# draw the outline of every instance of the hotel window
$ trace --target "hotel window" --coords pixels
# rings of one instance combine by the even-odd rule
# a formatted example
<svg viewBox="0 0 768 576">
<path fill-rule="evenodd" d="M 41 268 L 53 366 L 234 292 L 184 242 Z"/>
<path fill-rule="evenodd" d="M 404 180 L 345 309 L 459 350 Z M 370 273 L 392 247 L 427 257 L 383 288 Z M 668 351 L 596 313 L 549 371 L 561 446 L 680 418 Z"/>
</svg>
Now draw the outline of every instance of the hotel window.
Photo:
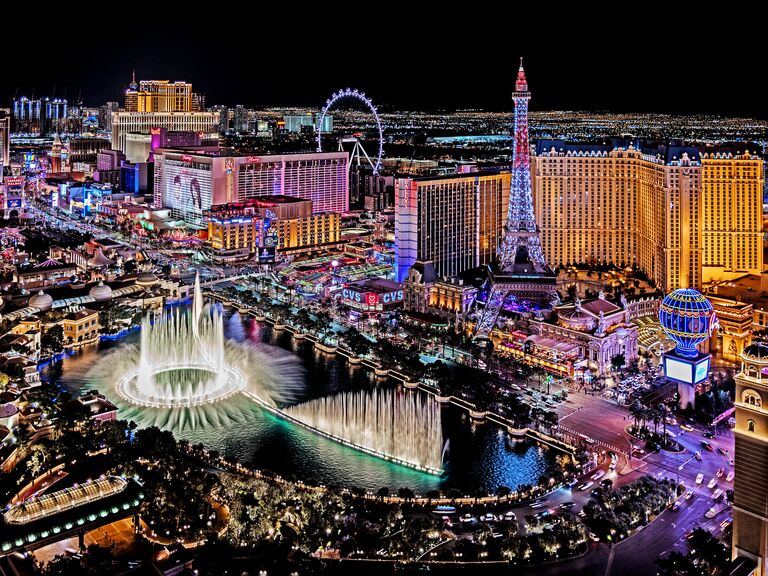
<svg viewBox="0 0 768 576">
<path fill-rule="evenodd" d="M 755 431 L 755 421 L 750 419 L 750 420 L 747 421 L 747 431 L 750 432 L 754 433 Z"/>
</svg>

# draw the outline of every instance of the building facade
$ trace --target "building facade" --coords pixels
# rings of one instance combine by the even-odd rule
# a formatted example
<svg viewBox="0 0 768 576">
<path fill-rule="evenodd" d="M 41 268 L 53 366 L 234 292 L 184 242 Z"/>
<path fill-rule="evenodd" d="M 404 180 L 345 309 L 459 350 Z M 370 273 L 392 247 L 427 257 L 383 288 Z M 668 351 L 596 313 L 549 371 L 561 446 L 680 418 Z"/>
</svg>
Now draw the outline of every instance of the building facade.
<svg viewBox="0 0 768 576">
<path fill-rule="evenodd" d="M 532 164 L 536 216 L 541 228 L 542 246 L 547 260 L 553 264 L 592 263 L 636 264 L 664 291 L 679 287 L 700 287 L 704 283 L 762 271 L 762 210 L 763 162 L 744 147 L 713 148 L 650 144 L 618 140 L 609 145 L 570 144 L 560 140 L 539 140 Z"/>
<path fill-rule="evenodd" d="M 768 493 L 765 489 L 768 484 L 768 388 L 768 347 L 763 343 L 756 343 L 747 347 L 741 354 L 741 370 L 735 377 L 736 384 L 735 401 L 736 425 L 734 429 L 735 437 L 735 465 L 733 523 L 733 541 L 732 554 L 734 558 L 745 558 L 756 566 L 755 572 L 742 572 L 763 576 L 768 575 Z"/>
<path fill-rule="evenodd" d="M 0 180 L 2 176 L 3 167 L 10 166 L 10 143 L 11 117 L 9 111 L 6 109 L 0 109 Z"/>
<path fill-rule="evenodd" d="M 128 153 L 128 134 L 151 135 L 153 129 L 164 128 L 169 131 L 201 133 L 204 138 L 218 138 L 219 116 L 218 112 L 114 112 L 112 116 L 112 137 L 111 148 Z M 129 156 L 128 161 L 145 162 L 147 158 L 133 158 Z"/>
<path fill-rule="evenodd" d="M 125 96 L 125 111 L 130 112 L 189 112 L 193 110 L 193 99 L 192 84 L 181 81 L 172 82 L 167 80 L 142 80 L 135 88 L 135 77 L 134 80 L 126 91 Z"/>
<path fill-rule="evenodd" d="M 346 152 L 329 152 L 298 154 L 221 156 L 217 147 L 193 152 L 180 149 L 158 149 L 154 150 L 155 164 L 154 183 L 155 205 L 171 208 L 175 217 L 193 224 L 202 224 L 204 211 L 216 205 L 240 202 L 264 196 L 281 195 L 310 200 L 315 213 L 335 212 L 342 213 L 348 211 L 348 179 L 347 170 L 348 156 Z"/>
<path fill-rule="evenodd" d="M 208 225 L 208 240 L 213 249 L 219 252 L 227 252 L 245 250 L 250 254 L 254 254 L 269 243 L 266 237 L 271 236 L 277 237 L 273 248 L 284 252 L 339 244 L 341 236 L 341 216 L 337 213 L 313 213 L 312 201 L 283 196 L 265 196 L 237 203 L 218 205 L 205 212 L 204 218 Z"/>
<path fill-rule="evenodd" d="M 492 262 L 502 238 L 510 190 L 510 174 L 506 172 L 478 172 L 437 177 L 395 179 L 395 209 L 396 277 L 400 280 L 405 278 L 410 267 L 418 260 L 431 260 L 438 276 L 455 276 L 469 269 Z"/>
<path fill-rule="evenodd" d="M 419 314 L 439 316 L 448 320 L 454 320 L 456 329 L 462 325 L 464 319 L 471 309 L 478 291 L 477 287 L 466 283 L 460 278 L 455 277 L 444 279 L 437 276 L 432 262 L 418 261 L 411 266 L 403 283 L 403 300 L 405 310 Z"/>
</svg>

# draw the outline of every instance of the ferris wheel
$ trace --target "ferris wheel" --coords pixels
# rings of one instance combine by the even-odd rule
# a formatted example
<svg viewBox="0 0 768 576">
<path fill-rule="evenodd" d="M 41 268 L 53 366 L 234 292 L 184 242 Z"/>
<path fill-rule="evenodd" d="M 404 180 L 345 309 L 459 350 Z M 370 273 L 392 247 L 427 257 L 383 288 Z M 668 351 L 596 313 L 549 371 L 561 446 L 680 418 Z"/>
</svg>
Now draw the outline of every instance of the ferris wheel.
<svg viewBox="0 0 768 576">
<path fill-rule="evenodd" d="M 356 89 L 347 88 L 334 93 L 326 102 L 320 114 L 316 128 L 317 140 L 317 151 L 322 153 L 322 129 L 325 118 L 330 110 L 341 100 L 348 99 L 353 99 L 363 103 L 369 109 L 375 120 L 376 126 L 378 133 L 378 151 L 375 158 L 370 157 L 363 147 L 358 138 L 345 138 L 340 141 L 340 147 L 342 142 L 354 141 L 355 145 L 352 154 L 352 158 L 357 157 L 359 166 L 362 157 L 366 157 L 365 158 L 372 169 L 374 174 L 378 174 L 380 170 L 383 153 L 383 131 L 381 121 L 377 109 L 369 97 Z"/>
</svg>

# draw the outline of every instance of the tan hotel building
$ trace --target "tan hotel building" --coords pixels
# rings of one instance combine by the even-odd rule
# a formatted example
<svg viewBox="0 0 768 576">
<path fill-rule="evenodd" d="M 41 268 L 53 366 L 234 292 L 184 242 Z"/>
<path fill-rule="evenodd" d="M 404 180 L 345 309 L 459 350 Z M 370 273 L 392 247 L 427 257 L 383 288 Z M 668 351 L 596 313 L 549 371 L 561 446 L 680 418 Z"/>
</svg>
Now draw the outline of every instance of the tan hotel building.
<svg viewBox="0 0 768 576">
<path fill-rule="evenodd" d="M 539 140 L 532 161 L 532 177 L 536 218 L 540 226 L 542 246 L 548 262 L 552 265 L 603 261 L 629 265 L 636 263 L 664 292 L 679 287 L 696 287 L 713 280 L 730 279 L 749 273 L 759 273 L 763 270 L 762 223 L 763 161 L 743 146 L 703 147 L 656 145 L 615 141 L 610 145 L 570 144 L 560 140 Z"/>
</svg>

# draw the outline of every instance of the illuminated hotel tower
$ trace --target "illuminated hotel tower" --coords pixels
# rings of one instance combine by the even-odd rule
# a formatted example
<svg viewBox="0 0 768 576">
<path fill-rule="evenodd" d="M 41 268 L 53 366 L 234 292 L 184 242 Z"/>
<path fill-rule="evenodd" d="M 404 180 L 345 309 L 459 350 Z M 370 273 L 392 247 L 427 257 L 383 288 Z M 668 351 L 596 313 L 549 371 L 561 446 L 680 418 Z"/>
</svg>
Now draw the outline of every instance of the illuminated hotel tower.
<svg viewBox="0 0 768 576">
<path fill-rule="evenodd" d="M 493 329 L 500 312 L 508 299 L 516 299 L 519 303 L 540 306 L 547 306 L 556 294 L 556 277 L 547 265 L 542 251 L 538 227 L 535 220 L 532 196 L 530 164 L 530 148 L 528 130 L 528 102 L 531 98 L 521 58 L 514 91 L 512 97 L 514 104 L 514 137 L 511 176 L 511 189 L 503 238 L 499 247 L 496 266 L 489 267 L 489 276 L 485 286 L 486 301 L 476 328 L 476 335 L 486 337 Z"/>
<path fill-rule="evenodd" d="M 760 341 L 745 348 L 741 356 L 741 370 L 735 377 L 736 384 L 735 407 L 736 418 L 735 437 L 735 461 L 733 547 L 733 558 L 756 563 L 755 576 L 768 576 L 768 346 Z"/>
</svg>

